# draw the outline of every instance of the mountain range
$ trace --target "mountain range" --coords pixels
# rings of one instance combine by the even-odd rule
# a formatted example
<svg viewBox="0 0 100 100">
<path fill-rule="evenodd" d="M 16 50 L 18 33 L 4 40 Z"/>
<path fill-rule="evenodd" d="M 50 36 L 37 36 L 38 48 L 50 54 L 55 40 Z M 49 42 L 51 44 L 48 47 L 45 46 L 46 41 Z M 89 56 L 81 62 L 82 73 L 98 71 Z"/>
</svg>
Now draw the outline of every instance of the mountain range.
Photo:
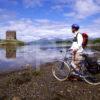
<svg viewBox="0 0 100 100">
<path fill-rule="evenodd" d="M 72 40 L 73 39 L 67 39 L 69 40 L 57 38 L 50 39 L 46 38 L 44 38 L 34 41 L 32 41 L 25 44 L 31 45 L 32 44 L 38 44 L 43 45 L 46 44 L 44 45 L 51 44 L 61 42 Z"/>
</svg>

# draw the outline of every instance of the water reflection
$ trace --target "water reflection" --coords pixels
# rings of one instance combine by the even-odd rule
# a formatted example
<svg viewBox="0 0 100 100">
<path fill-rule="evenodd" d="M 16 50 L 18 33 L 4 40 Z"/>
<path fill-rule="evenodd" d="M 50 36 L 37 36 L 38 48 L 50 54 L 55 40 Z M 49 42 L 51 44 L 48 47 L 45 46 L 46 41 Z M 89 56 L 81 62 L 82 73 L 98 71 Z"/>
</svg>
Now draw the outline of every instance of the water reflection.
<svg viewBox="0 0 100 100">
<path fill-rule="evenodd" d="M 29 64 L 36 68 L 38 66 L 42 64 L 47 62 L 51 62 L 55 60 L 55 59 L 59 59 L 63 58 L 63 57 L 65 53 L 62 54 L 59 52 L 61 48 L 62 49 L 65 50 L 65 47 L 57 46 L 53 45 L 55 46 L 48 46 L 42 47 L 44 46 L 29 45 L 24 46 L 20 47 L 8 46 L 4 48 L 0 48 L 0 71 L 13 70 L 21 68 L 21 67 L 26 65 Z M 93 53 L 91 49 L 88 49 L 87 51 L 92 54 Z"/>
<path fill-rule="evenodd" d="M 7 46 L 6 48 L 5 46 L 6 54 L 6 58 L 8 59 L 12 59 L 10 58 L 15 59 L 16 57 L 16 47 L 14 46 Z"/>
<path fill-rule="evenodd" d="M 4 71 L 12 69 L 13 70 L 21 68 L 21 67 L 26 65 L 29 64 L 36 68 L 37 67 L 42 64 L 48 62 L 52 62 L 54 59 L 61 58 L 62 55 L 60 54 L 58 49 L 56 48 L 51 48 L 53 49 L 49 48 L 43 49 L 39 46 L 31 45 L 26 45 L 28 46 L 16 47 L 12 47 L 8 46 L 2 49 L 0 49 L 0 71 Z"/>
</svg>

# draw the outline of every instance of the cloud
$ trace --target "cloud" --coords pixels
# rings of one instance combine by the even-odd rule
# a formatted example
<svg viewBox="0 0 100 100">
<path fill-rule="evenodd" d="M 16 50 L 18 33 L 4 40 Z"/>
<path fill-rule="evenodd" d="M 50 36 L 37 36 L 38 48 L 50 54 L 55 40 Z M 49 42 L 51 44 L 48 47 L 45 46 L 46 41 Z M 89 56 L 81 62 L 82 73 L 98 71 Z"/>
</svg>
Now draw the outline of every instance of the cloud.
<svg viewBox="0 0 100 100">
<path fill-rule="evenodd" d="M 82 28 L 81 31 L 81 33 L 86 32 L 88 34 L 89 38 L 100 38 L 100 33 L 99 35 L 100 31 L 99 29 L 95 27 L 90 25 L 90 26 Z M 91 29 L 92 29 L 92 30 L 91 31 Z"/>
<path fill-rule="evenodd" d="M 54 11 L 64 11 L 64 8 L 69 7 L 70 8 L 74 2 L 74 0 L 53 0 L 52 3 L 51 10 Z"/>
<path fill-rule="evenodd" d="M 27 8 L 41 7 L 44 6 L 44 7 L 47 6 L 48 3 L 50 7 L 50 11 L 53 10 L 61 10 L 62 12 L 63 8 L 72 3 L 74 3 L 74 0 L 21 0 L 23 1 L 23 5 Z"/>
<path fill-rule="evenodd" d="M 7 1 L 15 5 L 19 3 L 18 2 L 17 0 L 6 0 L 7 3 Z"/>
<path fill-rule="evenodd" d="M 28 42 L 26 41 L 32 41 L 37 40 L 43 38 L 49 38 L 47 39 L 54 38 L 60 38 L 64 39 L 71 38 L 73 36 L 71 32 L 70 25 L 71 24 L 66 24 L 66 22 L 53 21 L 46 19 L 33 19 L 35 20 L 27 19 L 22 19 L 18 20 L 10 21 L 5 25 L 1 25 L 0 28 L 0 38 L 5 38 L 5 32 L 8 30 L 16 30 L 17 32 L 17 37 L 20 41 L 21 40 Z M 89 34 L 89 38 L 90 37 L 100 37 L 100 33 L 99 35 L 100 32 L 99 27 L 95 27 L 95 25 L 93 26 L 94 25 L 91 25 L 87 26 L 81 26 L 81 30 L 79 31 L 83 32 L 87 32 Z M 95 36 L 94 35 L 95 33 Z"/>
<path fill-rule="evenodd" d="M 100 5 L 100 0 L 93 0 L 99 5 Z"/>
<path fill-rule="evenodd" d="M 86 31 L 90 33 L 90 37 L 94 38 L 98 37 L 97 38 L 99 37 L 100 39 L 100 33 L 99 35 L 100 31 L 100 17 L 97 18 L 91 21 L 91 22 L 88 26 L 87 24 Z"/>
<path fill-rule="evenodd" d="M 62 38 L 60 37 L 65 38 L 66 38 L 71 36 L 69 31 L 71 30 L 69 28 L 67 31 L 66 26 L 67 27 L 65 23 L 58 22 L 52 21 L 45 19 L 37 19 L 33 21 L 29 19 L 20 19 L 22 20 L 9 21 L 6 26 L 1 26 L 0 29 L 0 34 L 1 32 L 3 34 L 2 38 L 5 38 L 5 32 L 8 30 L 16 30 L 17 32 L 17 38 L 22 40 L 25 41 L 30 41 L 37 40 L 43 38 L 53 38 L 57 37 Z M 67 35 L 66 33 L 67 32 Z"/>
<path fill-rule="evenodd" d="M 38 7 L 36 6 L 41 7 L 42 6 L 43 0 L 23 0 L 23 5 L 27 8 L 29 8 Z"/>
<path fill-rule="evenodd" d="M 52 6 L 51 9 L 52 10 L 54 10 L 63 11 L 63 7 L 60 5 L 54 5 L 56 6 Z"/>
<path fill-rule="evenodd" d="M 46 5 L 48 2 L 50 7 L 49 11 L 51 12 L 52 11 L 56 11 L 63 12 L 65 17 L 70 17 L 78 19 L 84 19 L 92 15 L 96 14 L 100 12 L 100 6 L 97 4 L 100 4 L 100 1 L 98 0 L 23 0 L 23 3 L 26 8 L 32 7 L 31 8 L 35 7 L 39 7 L 46 6 Z M 67 10 L 68 8 L 69 10 L 69 11 Z M 65 10 L 66 8 L 66 12 Z"/>
<path fill-rule="evenodd" d="M 100 18 L 97 18 L 93 20 L 93 24 L 95 24 L 95 25 L 100 27 Z"/>
<path fill-rule="evenodd" d="M 92 0 L 77 0 L 77 1 L 74 8 L 76 10 L 73 10 L 77 13 L 76 17 L 78 18 L 82 18 L 81 19 L 85 18 L 89 16 L 100 12 L 100 7 Z"/>
<path fill-rule="evenodd" d="M 10 10 L 0 8 L 0 21 L 3 21 L 1 22 L 5 21 L 16 18 L 16 13 L 12 11 L 8 11 Z"/>
<path fill-rule="evenodd" d="M 74 3 L 75 0 L 53 0 L 52 3 L 53 1 L 54 5 L 64 5 L 62 6 L 66 5 L 69 5 L 70 3 L 70 5 Z"/>
<path fill-rule="evenodd" d="M 65 13 L 64 16 L 68 17 L 72 17 L 76 15 L 76 13 L 75 12 L 71 12 L 69 13 Z"/>
<path fill-rule="evenodd" d="M 70 17 L 75 19 L 79 19 L 77 20 L 81 19 L 85 19 L 90 16 L 93 15 L 98 14 L 96 13 L 100 13 L 100 6 L 98 5 L 99 1 L 97 4 L 94 0 L 75 0 L 77 1 L 73 0 L 74 3 L 70 3 L 69 8 L 71 8 L 70 12 L 66 11 L 64 14 L 65 17 Z"/>
<path fill-rule="evenodd" d="M 9 5 L 9 4 L 13 5 L 17 5 L 18 4 L 18 0 L 0 0 L 0 4 L 6 5 L 5 4 Z"/>
<path fill-rule="evenodd" d="M 58 17 L 60 16 L 56 16 L 55 13 L 49 16 L 44 16 L 48 19 L 39 19 L 39 15 L 38 18 L 38 19 L 29 18 L 23 18 L 21 16 L 18 16 L 15 14 L 17 13 L 9 9 L 7 11 L 6 7 L 5 9 L 0 8 L 0 22 L 1 20 L 0 27 L 0 38 L 5 38 L 5 32 L 8 30 L 16 30 L 17 32 L 17 38 L 22 40 L 25 41 L 30 41 L 37 40 L 43 38 L 67 38 L 72 37 L 71 31 L 70 29 L 71 23 L 72 23 L 77 20 L 78 21 L 82 20 L 80 19 L 85 19 L 91 22 L 89 23 L 83 22 L 86 23 L 86 26 L 81 23 L 82 27 L 80 31 L 89 33 L 89 36 L 92 37 L 100 37 L 100 29 L 99 31 L 100 25 L 100 17 L 90 20 L 87 19 L 88 17 L 96 14 L 100 12 L 100 8 L 99 3 L 100 5 L 100 0 L 22 0 L 23 4 L 26 8 L 30 8 L 39 7 L 45 6 L 46 9 L 46 7 L 47 2 L 49 6 L 47 10 L 48 14 L 50 9 L 51 10 L 55 11 L 56 10 L 60 12 L 61 14 L 61 18 Z M 17 0 L 1 0 L 0 3 L 3 2 L 8 1 L 5 3 L 11 2 L 7 5 L 10 5 L 10 3 L 15 4 L 21 3 Z M 24 13 L 26 14 L 22 13 L 24 17 L 29 17 L 28 15 L 26 16 L 26 15 L 30 9 L 29 9 Z M 64 15 L 66 19 L 69 19 L 66 21 L 63 20 L 65 19 L 61 19 L 63 16 Z M 61 20 L 59 21 L 54 21 L 54 17 Z M 19 18 L 20 19 L 15 20 L 16 16 Z M 53 20 L 50 20 L 47 18 L 49 18 Z M 23 8 L 22 11 L 24 12 Z M 40 13 L 36 11 L 38 10 L 35 11 L 38 13 Z M 61 12 L 62 11 L 64 12 L 61 13 Z M 62 22 L 60 21 L 62 20 Z M 16 9 L 17 11 L 17 8 Z M 40 10 L 41 12 L 41 9 Z M 20 15 L 20 12 L 19 13 Z M 72 20 L 69 20 L 70 19 Z"/>
</svg>

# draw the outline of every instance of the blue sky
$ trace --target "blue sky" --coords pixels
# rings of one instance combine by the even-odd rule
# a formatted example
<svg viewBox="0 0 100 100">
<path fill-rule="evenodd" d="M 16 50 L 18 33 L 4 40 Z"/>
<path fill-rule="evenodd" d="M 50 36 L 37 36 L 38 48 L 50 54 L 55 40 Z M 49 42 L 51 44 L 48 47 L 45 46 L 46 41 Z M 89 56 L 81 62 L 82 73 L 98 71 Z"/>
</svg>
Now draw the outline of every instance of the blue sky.
<svg viewBox="0 0 100 100">
<path fill-rule="evenodd" d="M 0 0 L 0 38 L 5 38 L 5 32 L 8 30 L 16 30 L 17 32 L 17 38 L 24 41 L 30 41 L 37 40 L 43 38 L 49 38 L 47 39 L 56 38 L 63 38 L 63 39 L 72 37 L 71 29 L 70 26 L 74 23 L 79 24 L 81 28 L 80 27 L 80 32 L 87 32 L 89 35 L 89 37 L 100 37 L 100 0 Z"/>
</svg>

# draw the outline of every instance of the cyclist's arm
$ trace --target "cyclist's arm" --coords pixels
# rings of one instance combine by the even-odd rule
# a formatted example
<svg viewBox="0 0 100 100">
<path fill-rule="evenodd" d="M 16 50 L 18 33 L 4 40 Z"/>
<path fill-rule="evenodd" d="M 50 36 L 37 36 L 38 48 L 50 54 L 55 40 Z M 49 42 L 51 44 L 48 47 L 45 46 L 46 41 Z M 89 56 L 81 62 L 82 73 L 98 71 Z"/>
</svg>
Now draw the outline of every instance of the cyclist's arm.
<svg viewBox="0 0 100 100">
<path fill-rule="evenodd" d="M 83 39 L 82 35 L 80 34 L 78 34 L 77 39 L 77 49 L 80 49 L 82 47 Z"/>
</svg>

